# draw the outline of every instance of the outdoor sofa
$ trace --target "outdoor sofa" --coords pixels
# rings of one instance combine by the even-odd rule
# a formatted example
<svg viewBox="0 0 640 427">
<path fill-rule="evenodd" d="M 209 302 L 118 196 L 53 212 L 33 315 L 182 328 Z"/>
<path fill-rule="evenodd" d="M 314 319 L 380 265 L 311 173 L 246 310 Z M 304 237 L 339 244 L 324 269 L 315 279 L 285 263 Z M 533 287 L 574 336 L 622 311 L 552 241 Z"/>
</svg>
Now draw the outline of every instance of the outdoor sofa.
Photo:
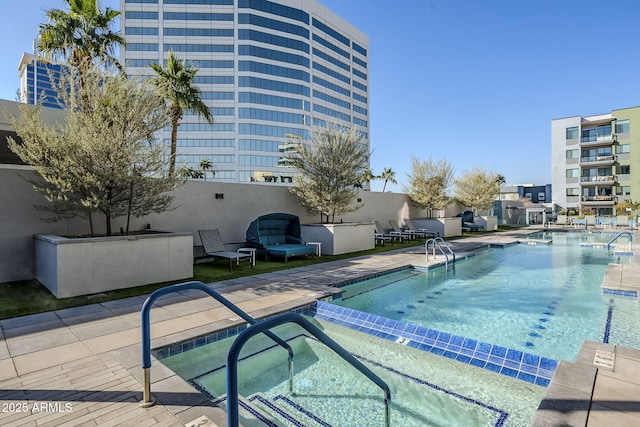
<svg viewBox="0 0 640 427">
<path fill-rule="evenodd" d="M 316 247 L 312 245 L 308 245 L 302 240 L 301 235 L 300 222 L 298 217 L 294 215 L 286 213 L 270 213 L 259 217 L 250 224 L 246 232 L 246 244 L 250 247 L 256 248 L 258 255 L 264 255 L 266 261 L 271 257 L 283 258 L 286 263 L 290 257 L 295 256 L 314 254 L 316 253 Z"/>
</svg>

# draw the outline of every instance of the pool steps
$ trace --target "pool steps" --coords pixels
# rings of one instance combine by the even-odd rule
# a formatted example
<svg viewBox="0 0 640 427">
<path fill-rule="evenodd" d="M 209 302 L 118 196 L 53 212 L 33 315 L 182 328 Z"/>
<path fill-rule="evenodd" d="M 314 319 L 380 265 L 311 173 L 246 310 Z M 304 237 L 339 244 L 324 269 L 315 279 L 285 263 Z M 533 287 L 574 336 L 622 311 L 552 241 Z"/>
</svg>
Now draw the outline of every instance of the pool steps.
<svg viewBox="0 0 640 427">
<path fill-rule="evenodd" d="M 405 345 L 485 369 L 514 378 L 545 387 L 549 384 L 558 365 L 558 361 L 528 353 L 435 330 L 335 305 L 318 300 L 312 313 L 314 317 L 385 339 L 391 341 L 401 341 Z"/>
</svg>

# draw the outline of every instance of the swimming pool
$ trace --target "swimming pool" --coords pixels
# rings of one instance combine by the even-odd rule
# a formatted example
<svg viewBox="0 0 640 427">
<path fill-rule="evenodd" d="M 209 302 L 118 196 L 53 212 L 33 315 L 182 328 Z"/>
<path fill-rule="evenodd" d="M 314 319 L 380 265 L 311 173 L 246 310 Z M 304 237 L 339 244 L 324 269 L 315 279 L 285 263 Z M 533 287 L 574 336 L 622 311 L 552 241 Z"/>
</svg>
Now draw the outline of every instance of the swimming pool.
<svg viewBox="0 0 640 427">
<path fill-rule="evenodd" d="M 391 415 L 392 426 L 521 426 L 530 424 L 545 388 L 459 363 L 451 360 L 364 334 L 327 322 L 314 320 L 324 331 L 387 382 L 392 392 Z M 247 426 L 363 426 L 384 425 L 382 392 L 359 373 L 352 369 L 323 345 L 301 333 L 301 329 L 294 326 L 284 326 L 276 330 L 278 336 L 285 337 L 294 350 L 295 356 L 294 396 L 288 394 L 286 352 L 260 336 L 251 339 L 249 348 L 243 350 L 239 367 L 242 423 Z M 209 396 L 215 403 L 225 405 L 225 361 L 228 348 L 234 338 L 232 337 L 162 359 L 163 363 Z M 506 398 L 505 390 L 510 390 Z"/>
<path fill-rule="evenodd" d="M 554 359 L 573 359 L 583 339 L 604 340 L 637 348 L 638 310 L 637 299 L 602 294 L 599 287 L 607 264 L 620 260 L 601 248 L 581 247 L 580 242 L 605 240 L 608 236 L 587 236 L 583 232 L 533 236 L 531 241 L 553 238 L 553 244 L 520 245 L 488 251 L 457 263 L 453 269 L 436 268 L 425 271 L 408 270 L 393 273 L 346 287 L 342 303 L 389 317 L 373 316 L 381 331 L 372 337 L 325 321 L 320 316 L 314 319 L 327 333 L 384 379 L 392 388 L 392 424 L 406 426 L 520 426 L 530 424 L 543 394 L 556 363 Z M 239 369 L 243 424 L 250 426 L 335 426 L 382 425 L 382 393 L 358 373 L 347 367 L 323 346 L 300 331 L 286 331 L 277 334 L 288 339 L 296 353 L 295 396 L 288 394 L 286 375 L 286 353 L 269 342 L 256 342 L 244 348 Z M 201 337 L 191 342 L 159 350 L 155 354 L 165 364 L 217 403 L 224 405 L 226 353 L 234 337 L 224 339 Z M 438 338 L 447 337 L 447 349 L 434 351 L 427 341 L 434 325 L 441 329 Z M 421 321 L 417 313 L 426 308 L 433 310 L 427 327 L 410 325 Z M 397 337 L 381 332 L 390 322 L 409 335 Z M 486 350 L 480 341 L 492 342 Z M 480 321 L 491 321 L 479 327 Z"/>
<path fill-rule="evenodd" d="M 619 257 L 612 256 L 605 249 L 581 246 L 585 242 L 607 242 L 612 236 L 602 233 L 538 233 L 532 237 L 537 240 L 552 239 L 552 244 L 517 245 L 504 249 L 493 249 L 456 263 L 453 269 L 436 268 L 423 271 L 409 269 L 346 286 L 342 298 L 331 303 L 357 310 L 465 337 L 551 358 L 573 361 L 583 340 L 602 341 L 607 338 L 609 342 L 640 349 L 640 337 L 633 333 L 640 325 L 640 315 L 636 298 L 603 294 L 600 288 L 607 266 L 611 262 L 617 262 Z"/>
</svg>

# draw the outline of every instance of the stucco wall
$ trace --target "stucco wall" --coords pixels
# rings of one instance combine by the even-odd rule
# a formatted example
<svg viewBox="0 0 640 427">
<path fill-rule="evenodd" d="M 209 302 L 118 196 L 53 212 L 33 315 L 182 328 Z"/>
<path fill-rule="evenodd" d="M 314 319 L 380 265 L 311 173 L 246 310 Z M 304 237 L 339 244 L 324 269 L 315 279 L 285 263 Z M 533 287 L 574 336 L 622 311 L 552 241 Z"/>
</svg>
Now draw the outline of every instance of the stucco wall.
<svg viewBox="0 0 640 427">
<path fill-rule="evenodd" d="M 189 181 L 184 188 L 176 192 L 172 211 L 133 220 L 132 230 L 141 229 L 150 224 L 153 229 L 167 231 L 182 231 L 194 233 L 194 245 L 199 244 L 197 230 L 204 228 L 219 228 L 224 242 L 244 242 L 246 229 L 251 221 L 260 215 L 272 212 L 286 212 L 300 216 L 302 223 L 319 222 L 320 217 L 307 215 L 291 196 L 287 187 L 253 183 L 232 183 Z M 89 233 L 88 222 L 79 218 L 50 223 L 42 221 L 44 214 L 35 209 L 34 205 L 47 204 L 43 197 L 35 192 L 25 178 L 33 177 L 33 172 L 27 167 L 0 165 L 0 283 L 35 278 L 35 252 L 34 235 L 39 234 L 72 236 Z M 425 217 L 425 212 L 414 207 L 405 194 L 362 191 L 359 196 L 364 207 L 355 212 L 336 218 L 336 221 L 351 222 L 365 222 L 377 220 L 386 226 L 392 218 L 402 224 L 405 217 Z M 94 221 L 97 233 L 104 232 L 104 218 L 96 215 Z M 126 225 L 126 218 L 115 219 L 112 226 L 115 231 Z M 216 194 L 221 194 L 222 198 L 216 198 Z"/>
</svg>

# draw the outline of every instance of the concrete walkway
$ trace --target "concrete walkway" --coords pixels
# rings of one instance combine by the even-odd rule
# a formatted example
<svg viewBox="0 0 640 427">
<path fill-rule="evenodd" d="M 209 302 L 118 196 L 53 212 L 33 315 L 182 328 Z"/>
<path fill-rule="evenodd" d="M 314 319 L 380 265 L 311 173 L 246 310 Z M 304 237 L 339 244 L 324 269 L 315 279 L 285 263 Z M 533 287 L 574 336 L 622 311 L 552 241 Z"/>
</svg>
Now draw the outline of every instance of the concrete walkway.
<svg viewBox="0 0 640 427">
<path fill-rule="evenodd" d="M 152 392 L 158 404 L 149 408 L 139 408 L 142 391 L 140 308 L 145 296 L 119 300 L 0 321 L 0 426 L 73 426 L 77 425 L 122 426 L 164 426 L 199 425 L 207 419 L 220 426 L 226 425 L 225 414 L 184 381 L 156 361 L 152 369 Z M 423 246 L 377 254 L 215 283 L 211 286 L 256 319 L 290 310 L 337 292 L 334 285 L 357 278 L 409 265 L 430 265 L 443 259 L 426 263 Z M 197 291 L 186 291 L 159 299 L 151 312 L 152 347 L 159 347 L 240 324 L 240 320 L 217 302 Z M 503 245 L 517 242 L 519 236 L 535 231 L 529 228 L 513 231 L 480 235 L 452 242 L 457 256 L 490 244 Z M 629 379 L 636 371 L 628 371 L 627 355 L 634 352 L 617 350 L 617 363 L 614 369 L 607 371 L 607 377 L 613 381 L 612 374 Z M 595 369 L 596 384 L 609 385 L 600 369 Z M 549 409 L 538 425 L 562 425 L 541 423 L 555 418 Z M 628 392 L 629 400 L 638 395 L 639 388 Z M 596 386 L 593 396 L 599 403 L 600 389 Z M 589 416 L 590 426 L 626 424 L 593 424 Z M 603 415 L 610 415 L 613 410 L 597 412 Z M 639 415 L 636 398 L 635 415 Z M 559 415 L 567 412 L 560 408 Z"/>
</svg>

